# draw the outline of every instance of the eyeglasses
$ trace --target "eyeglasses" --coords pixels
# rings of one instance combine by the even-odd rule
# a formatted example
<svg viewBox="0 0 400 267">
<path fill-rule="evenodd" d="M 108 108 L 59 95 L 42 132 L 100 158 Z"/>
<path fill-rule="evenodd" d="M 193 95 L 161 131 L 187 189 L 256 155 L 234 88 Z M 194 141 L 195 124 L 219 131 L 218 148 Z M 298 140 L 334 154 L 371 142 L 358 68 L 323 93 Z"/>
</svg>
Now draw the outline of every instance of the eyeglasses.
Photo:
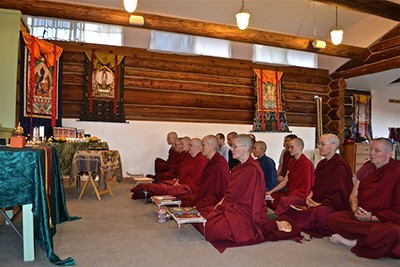
<svg viewBox="0 0 400 267">
<path fill-rule="evenodd" d="M 325 146 L 333 144 L 334 143 L 328 143 L 320 142 L 322 143 L 318 143 L 317 146 Z"/>
<path fill-rule="evenodd" d="M 230 147 L 233 149 L 235 149 L 239 147 L 243 147 L 246 145 L 236 145 L 234 144 Z"/>
</svg>

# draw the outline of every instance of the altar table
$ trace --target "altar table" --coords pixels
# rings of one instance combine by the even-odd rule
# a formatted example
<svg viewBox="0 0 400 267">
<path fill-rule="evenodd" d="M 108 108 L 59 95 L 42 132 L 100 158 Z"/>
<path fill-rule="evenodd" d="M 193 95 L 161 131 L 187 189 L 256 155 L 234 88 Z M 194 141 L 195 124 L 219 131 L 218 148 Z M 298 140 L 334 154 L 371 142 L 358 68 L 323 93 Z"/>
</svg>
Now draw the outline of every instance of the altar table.
<svg viewBox="0 0 400 267">
<path fill-rule="evenodd" d="M 64 192 L 60 170 L 57 151 L 55 148 L 47 147 L 28 147 L 21 149 L 11 148 L 4 146 L 0 146 L 0 208 L 3 208 L 23 205 L 24 261 L 34 260 L 33 225 L 29 229 L 29 223 L 32 223 L 34 218 L 35 239 L 42 249 L 46 251 L 47 256 L 52 263 L 59 265 L 75 265 L 75 261 L 71 258 L 62 260 L 53 252 L 53 242 L 52 238 L 56 232 L 56 224 L 67 221 L 79 219 L 78 217 L 71 217 L 68 213 L 66 206 Z"/>
<path fill-rule="evenodd" d="M 98 148 L 107 149 L 109 148 L 107 142 L 54 142 L 52 143 L 43 143 L 46 145 L 56 148 L 58 152 L 61 172 L 62 175 L 70 175 L 71 164 L 74 155 L 76 151 L 81 150 L 86 150 Z"/>
</svg>

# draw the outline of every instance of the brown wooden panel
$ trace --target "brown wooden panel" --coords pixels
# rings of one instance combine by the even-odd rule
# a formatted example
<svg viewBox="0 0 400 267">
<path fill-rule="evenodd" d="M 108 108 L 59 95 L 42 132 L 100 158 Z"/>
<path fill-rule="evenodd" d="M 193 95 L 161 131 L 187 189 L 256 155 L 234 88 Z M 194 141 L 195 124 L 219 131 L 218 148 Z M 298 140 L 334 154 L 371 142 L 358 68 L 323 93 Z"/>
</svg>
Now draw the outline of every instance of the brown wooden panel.
<svg viewBox="0 0 400 267">
<path fill-rule="evenodd" d="M 85 68 L 84 64 L 80 63 L 64 62 L 63 63 L 63 73 L 84 73 L 85 69 L 84 71 Z"/>
<path fill-rule="evenodd" d="M 157 105 L 164 106 L 180 106 L 189 107 L 214 108 L 235 109 L 242 110 L 240 109 L 248 110 L 254 108 L 255 98 L 220 96 L 202 94 L 178 92 L 174 92 L 150 90 L 125 90 L 124 99 L 125 104 Z"/>
<path fill-rule="evenodd" d="M 309 115 L 315 116 L 317 113 L 316 103 L 314 102 L 309 102 L 291 101 L 286 101 L 285 104 L 285 110 L 288 112 L 299 113 L 311 114 Z M 323 103 L 322 108 L 324 113 L 328 112 L 330 110 L 328 105 Z"/>
<path fill-rule="evenodd" d="M 284 76 L 284 80 L 286 84 L 286 82 L 299 83 L 308 84 L 313 85 L 311 84 L 324 85 L 329 85 L 330 81 L 331 83 L 331 78 L 328 76 L 323 77 L 321 76 L 309 76 L 294 74 L 288 74 Z"/>
<path fill-rule="evenodd" d="M 184 72 L 216 75 L 232 77 L 250 78 L 253 77 L 253 72 L 250 67 L 246 68 L 239 68 L 225 67 L 203 64 L 194 64 L 191 62 L 182 62 L 174 61 L 160 60 L 155 58 L 149 59 L 126 57 L 125 60 L 125 66 L 130 67 L 148 69 L 158 70 L 163 71 L 167 70 L 169 71 Z"/>
<path fill-rule="evenodd" d="M 190 121 L 194 122 L 199 121 L 206 122 L 204 121 L 212 122 L 216 120 L 223 121 L 229 123 L 232 121 L 247 123 L 252 123 L 254 115 L 254 111 L 233 110 L 225 109 L 227 110 L 217 109 L 205 109 L 185 108 L 161 106 L 154 106 L 132 105 L 125 105 L 125 111 L 127 119 L 143 119 L 162 120 L 179 121 L 181 120 L 186 121 Z"/>
<path fill-rule="evenodd" d="M 138 78 L 126 77 L 124 81 L 124 89 L 137 88 L 157 89 L 164 90 L 172 91 L 195 92 L 202 92 L 210 94 L 215 94 L 234 95 L 250 97 L 254 96 L 254 89 L 249 87 L 239 86 L 231 86 L 215 84 L 198 83 L 181 81 L 155 80 L 156 79 Z"/>
<path fill-rule="evenodd" d="M 223 84 L 230 84 L 246 86 L 253 86 L 253 79 L 246 77 L 247 78 L 228 77 L 212 75 L 185 73 L 173 71 L 161 71 L 145 69 L 137 69 L 130 67 L 125 67 L 124 73 L 124 77 L 130 77 L 153 78 L 167 80 L 190 81 Z"/>
<path fill-rule="evenodd" d="M 63 62 L 80 63 L 82 64 L 85 63 L 85 57 L 86 57 L 83 51 L 84 51 L 84 47 L 78 47 L 81 49 L 80 52 L 72 52 L 64 51 L 63 54 Z"/>
<path fill-rule="evenodd" d="M 321 94 L 328 94 L 330 90 L 329 86 L 327 85 L 317 85 L 304 83 L 294 82 L 288 82 L 285 78 L 284 88 L 285 92 L 290 90 L 291 91 L 310 92 L 314 94 L 315 95 L 316 93 Z"/>
<path fill-rule="evenodd" d="M 73 101 L 63 101 L 62 106 L 62 114 L 63 118 L 78 118 L 80 117 L 81 107 L 81 102 Z"/>
<path fill-rule="evenodd" d="M 63 84 L 62 95 L 63 102 L 64 101 L 83 101 L 84 92 L 83 87 L 82 85 L 75 85 L 67 84 Z"/>
<path fill-rule="evenodd" d="M 304 92 L 300 93 L 296 91 L 286 91 L 286 89 L 284 93 L 285 99 L 285 101 L 294 100 L 300 101 L 311 102 L 315 103 L 314 96 L 317 94 L 314 92 Z M 321 98 L 322 97 L 323 102 L 327 102 L 329 99 L 330 98 L 326 95 L 318 94 Z"/>
<path fill-rule="evenodd" d="M 289 129 L 291 125 L 292 126 L 297 126 L 316 127 L 317 125 L 317 120 L 316 116 L 314 116 L 307 114 L 303 114 L 293 113 L 287 112 L 287 117 L 289 125 Z"/>
<path fill-rule="evenodd" d="M 84 73 L 79 74 L 77 73 L 64 73 L 63 76 L 63 84 L 76 84 L 83 85 L 85 80 L 85 78 Z"/>
</svg>

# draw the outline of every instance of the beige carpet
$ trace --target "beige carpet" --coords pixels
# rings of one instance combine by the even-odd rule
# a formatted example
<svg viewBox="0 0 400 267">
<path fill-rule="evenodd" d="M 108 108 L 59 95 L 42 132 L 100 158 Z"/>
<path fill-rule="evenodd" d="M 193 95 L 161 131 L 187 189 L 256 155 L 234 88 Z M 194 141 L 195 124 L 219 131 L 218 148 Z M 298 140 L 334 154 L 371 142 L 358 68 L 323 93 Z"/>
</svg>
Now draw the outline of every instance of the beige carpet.
<svg viewBox="0 0 400 267">
<path fill-rule="evenodd" d="M 301 244 L 293 241 L 269 242 L 253 246 L 234 248 L 228 248 L 222 255 L 197 232 L 192 227 L 184 228 L 178 233 L 176 224 L 172 221 L 161 224 L 157 222 L 156 206 L 152 204 L 147 205 L 141 200 L 131 200 L 129 190 L 133 185 L 129 179 L 121 183 L 111 182 L 114 196 L 104 195 L 102 201 L 98 201 L 89 188 L 82 200 L 77 199 L 80 190 L 66 185 L 67 202 L 70 215 L 83 217 L 80 220 L 61 224 L 56 227 L 58 231 L 54 238 L 54 248 L 56 253 L 60 258 L 73 257 L 80 266 L 166 266 L 183 267 L 194 266 L 198 267 L 207 266 L 333 266 L 400 266 L 400 261 L 386 258 L 378 260 L 371 260 L 357 257 L 346 247 L 333 244 L 327 238 L 317 239 Z M 0 218 L 0 266 L 51 266 L 45 254 L 40 248 L 36 246 L 36 260 L 32 262 L 23 262 L 22 247 L 22 242 L 9 226 L 4 226 L 4 220 Z M 19 228 L 21 223 L 16 221 Z"/>
</svg>

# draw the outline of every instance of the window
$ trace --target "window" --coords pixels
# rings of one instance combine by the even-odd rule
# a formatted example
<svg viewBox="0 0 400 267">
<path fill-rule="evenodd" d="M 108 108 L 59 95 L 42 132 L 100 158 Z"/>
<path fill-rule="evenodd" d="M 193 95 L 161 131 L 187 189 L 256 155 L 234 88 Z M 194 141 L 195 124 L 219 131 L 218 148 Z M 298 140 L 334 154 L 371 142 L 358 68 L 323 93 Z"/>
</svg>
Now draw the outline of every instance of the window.
<svg viewBox="0 0 400 267">
<path fill-rule="evenodd" d="M 26 16 L 27 25 L 31 34 L 39 38 L 46 39 L 63 41 L 92 43 L 122 46 L 122 27 L 120 26 L 103 24 L 88 22 L 82 22 L 52 18 L 36 17 Z"/>
<path fill-rule="evenodd" d="M 272 47 L 260 45 L 253 45 L 253 62 L 262 63 L 268 63 L 284 65 L 290 65 L 303 67 L 314 68 L 318 67 L 317 59 L 317 54 L 313 53 L 287 49 L 281 48 Z"/>
<path fill-rule="evenodd" d="M 173 33 L 157 31 L 151 31 L 149 50 L 152 51 L 165 52 L 181 54 L 200 55 L 220 57 L 231 58 L 231 42 L 227 40 L 186 35 L 182 34 Z"/>
</svg>

